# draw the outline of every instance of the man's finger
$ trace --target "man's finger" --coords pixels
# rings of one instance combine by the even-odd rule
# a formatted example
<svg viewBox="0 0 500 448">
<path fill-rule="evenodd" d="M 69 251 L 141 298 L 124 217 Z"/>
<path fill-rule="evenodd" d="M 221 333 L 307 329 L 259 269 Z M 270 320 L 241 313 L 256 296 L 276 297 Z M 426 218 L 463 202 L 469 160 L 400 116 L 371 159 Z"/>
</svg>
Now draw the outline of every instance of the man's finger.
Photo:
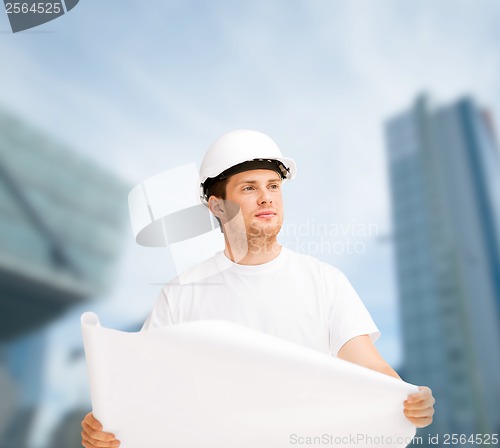
<svg viewBox="0 0 500 448">
<path fill-rule="evenodd" d="M 116 440 L 110 441 L 102 441 L 94 439 L 93 437 L 84 431 L 83 430 L 81 434 L 82 438 L 82 443 L 88 444 L 93 448 L 112 448 L 117 447 L 121 444 Z"/>
<path fill-rule="evenodd" d="M 82 438 L 82 446 L 86 448 L 96 448 L 98 447 L 94 447 L 96 446 L 87 441 L 84 441 Z"/>
<path fill-rule="evenodd" d="M 417 409 L 411 410 L 405 409 L 404 413 L 405 413 L 406 416 L 415 418 L 430 417 L 434 414 L 435 410 L 431 407 L 427 407 L 429 408 L 421 409 Z"/>
<path fill-rule="evenodd" d="M 419 401 L 413 402 L 409 402 L 408 400 L 404 402 L 404 408 L 407 409 L 411 410 L 416 409 L 423 409 L 428 408 L 433 406 L 435 402 L 435 398 L 428 398 L 430 399 Z"/>
<path fill-rule="evenodd" d="M 115 438 L 114 434 L 106 432 L 96 430 L 85 422 L 84 423 L 83 421 L 82 426 L 84 430 L 88 435 L 96 440 L 105 441 L 111 441 L 115 439 Z"/>
<path fill-rule="evenodd" d="M 116 440 L 115 436 L 114 434 L 95 430 L 91 427 L 85 423 L 82 424 L 85 433 L 88 435 L 91 440 L 89 441 L 94 441 L 111 442 Z"/>
<path fill-rule="evenodd" d="M 86 447 L 87 448 L 95 448 L 95 446 L 89 439 L 87 434 L 86 434 L 83 430 L 81 434 L 82 438 L 82 446 Z"/>
<path fill-rule="evenodd" d="M 422 418 L 414 418 L 410 417 L 408 418 L 416 427 L 420 428 L 425 427 L 431 424 L 433 420 L 432 417 Z"/>
<path fill-rule="evenodd" d="M 84 446 L 86 448 L 99 448 L 89 440 L 87 436 L 83 431 L 82 434 L 82 446 Z"/>
<path fill-rule="evenodd" d="M 431 397 L 432 397 L 432 392 L 428 387 L 424 386 L 419 386 L 419 392 L 412 394 L 407 397 L 407 401 L 411 403 L 413 403 L 425 400 Z"/>
<path fill-rule="evenodd" d="M 100 431 L 103 429 L 102 424 L 94 417 L 92 412 L 89 412 L 85 417 L 83 421 L 84 421 L 88 424 L 94 429 Z"/>
</svg>

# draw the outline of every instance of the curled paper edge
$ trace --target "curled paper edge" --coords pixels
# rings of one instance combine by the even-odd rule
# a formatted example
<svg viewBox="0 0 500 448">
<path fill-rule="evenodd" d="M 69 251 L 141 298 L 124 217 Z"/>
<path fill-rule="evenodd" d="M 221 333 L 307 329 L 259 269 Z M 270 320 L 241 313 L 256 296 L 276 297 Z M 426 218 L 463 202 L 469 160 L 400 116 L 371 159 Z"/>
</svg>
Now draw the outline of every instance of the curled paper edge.
<svg viewBox="0 0 500 448">
<path fill-rule="evenodd" d="M 82 326 L 86 325 L 91 326 L 95 326 L 100 327 L 100 322 L 99 318 L 96 313 L 92 312 L 86 312 L 81 315 L 81 322 Z"/>
</svg>

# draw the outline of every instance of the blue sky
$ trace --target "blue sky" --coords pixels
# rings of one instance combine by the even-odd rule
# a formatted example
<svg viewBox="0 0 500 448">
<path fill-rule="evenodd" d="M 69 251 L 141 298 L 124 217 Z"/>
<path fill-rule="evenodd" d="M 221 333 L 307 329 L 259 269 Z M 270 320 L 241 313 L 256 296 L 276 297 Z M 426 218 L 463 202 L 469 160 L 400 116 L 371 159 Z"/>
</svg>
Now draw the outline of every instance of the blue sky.
<svg viewBox="0 0 500 448">
<path fill-rule="evenodd" d="M 389 195 L 382 123 L 390 116 L 409 107 L 418 92 L 428 91 L 442 104 L 468 93 L 498 115 L 500 108 L 500 4 L 496 1 L 363 1 L 185 1 L 81 0 L 77 7 L 59 19 L 27 32 L 11 35 L 6 16 L 0 15 L 0 56 L 1 107 L 18 114 L 133 184 L 162 171 L 189 162 L 199 163 L 204 151 L 218 135 L 235 128 L 254 128 L 272 135 L 285 154 L 298 162 L 298 177 L 286 186 L 286 220 L 293 225 L 308 223 L 309 228 L 337 225 L 349 230 L 340 240 L 359 240 L 365 249 L 359 254 L 323 252 L 315 255 L 343 269 L 374 316 L 383 334 L 377 346 L 390 363 L 397 365 L 401 360 L 397 314 L 397 298 L 391 245 L 385 237 L 391 233 Z M 101 312 L 104 325 L 123 325 L 144 319 L 162 283 L 174 274 L 168 252 L 135 246 L 130 231 L 112 295 L 85 307 Z M 60 348 L 62 338 L 79 344 L 78 317 L 83 308 L 74 311 L 54 327 L 51 338 Z M 64 376 L 63 362 L 55 355 L 48 368 L 54 377 Z M 355 235 L 363 228 L 371 229 L 368 237 Z M 304 239 L 319 242 L 320 237 L 312 235 Z"/>
</svg>

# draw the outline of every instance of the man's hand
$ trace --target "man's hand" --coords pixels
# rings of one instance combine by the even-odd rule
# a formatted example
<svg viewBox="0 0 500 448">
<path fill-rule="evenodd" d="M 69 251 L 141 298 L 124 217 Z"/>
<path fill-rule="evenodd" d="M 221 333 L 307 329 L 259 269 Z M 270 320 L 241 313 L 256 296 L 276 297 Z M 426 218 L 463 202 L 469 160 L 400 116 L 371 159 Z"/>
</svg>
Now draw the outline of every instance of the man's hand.
<svg viewBox="0 0 500 448">
<path fill-rule="evenodd" d="M 407 419 L 417 427 L 420 428 L 425 427 L 431 424 L 433 420 L 434 408 L 435 400 L 429 387 L 423 386 L 419 386 L 419 392 L 409 395 L 404 403 L 404 413 Z"/>
<path fill-rule="evenodd" d="M 93 414 L 89 411 L 82 422 L 83 431 L 81 432 L 82 440 L 82 446 L 89 448 L 114 448 L 120 446 L 120 443 L 113 434 L 101 431 L 103 428 L 100 422 L 94 418 Z"/>
<path fill-rule="evenodd" d="M 399 375 L 390 367 L 377 350 L 371 339 L 368 335 L 361 335 L 351 339 L 342 346 L 337 355 L 337 357 L 388 375 L 400 379 Z M 419 386 L 419 392 L 409 395 L 404 403 L 404 413 L 409 421 L 419 428 L 428 426 L 432 423 L 433 419 L 435 398 L 432 395 L 431 389 L 425 386 Z"/>
</svg>

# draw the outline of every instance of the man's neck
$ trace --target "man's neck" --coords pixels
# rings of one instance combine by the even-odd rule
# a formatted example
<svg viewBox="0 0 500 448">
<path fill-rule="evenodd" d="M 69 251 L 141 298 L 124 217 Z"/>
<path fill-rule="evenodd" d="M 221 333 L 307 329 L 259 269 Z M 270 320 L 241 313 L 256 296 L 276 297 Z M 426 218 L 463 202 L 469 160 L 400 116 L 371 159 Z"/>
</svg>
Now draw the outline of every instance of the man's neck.
<svg viewBox="0 0 500 448">
<path fill-rule="evenodd" d="M 248 241 L 248 244 L 243 247 L 237 244 L 230 244 L 226 237 L 224 252 L 227 258 L 238 264 L 245 265 L 258 265 L 266 263 L 276 258 L 281 253 L 282 247 L 274 237 L 272 240 L 260 239 L 252 241 Z"/>
</svg>

